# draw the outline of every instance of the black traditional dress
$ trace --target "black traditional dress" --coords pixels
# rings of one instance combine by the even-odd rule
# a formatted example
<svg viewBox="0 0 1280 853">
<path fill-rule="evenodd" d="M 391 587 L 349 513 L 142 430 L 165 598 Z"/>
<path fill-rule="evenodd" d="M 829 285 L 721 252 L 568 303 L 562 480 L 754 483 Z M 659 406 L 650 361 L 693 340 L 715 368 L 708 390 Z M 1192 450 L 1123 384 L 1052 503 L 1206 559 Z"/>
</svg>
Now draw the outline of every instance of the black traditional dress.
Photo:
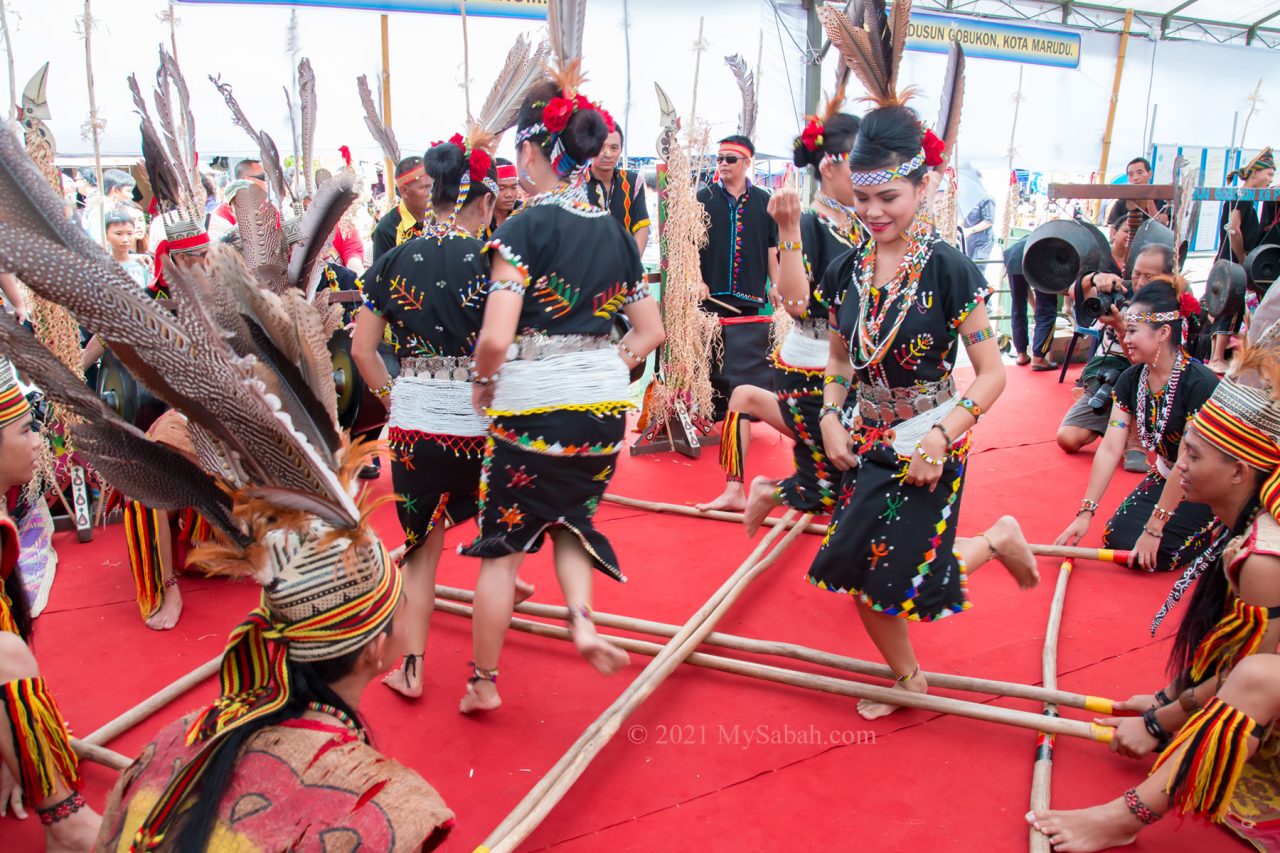
<svg viewBox="0 0 1280 853">
<path fill-rule="evenodd" d="M 968 609 L 966 567 L 954 548 L 969 442 L 968 432 L 955 438 L 934 491 L 904 483 L 916 443 L 958 403 L 952 371 L 959 344 L 959 328 L 989 289 L 977 267 L 957 249 L 941 241 L 927 223 L 918 219 L 908 236 L 912 243 L 894 281 L 882 288 L 872 288 L 874 240 L 869 240 L 828 268 L 821 289 L 832 305 L 832 324 L 850 348 L 856 384 L 849 397 L 864 425 L 853 437 L 860 464 L 845 473 L 825 539 L 809 571 L 808 581 L 825 590 L 853 595 L 873 611 L 917 621 L 931 621 Z M 909 283 L 918 270 L 917 284 Z"/>
<path fill-rule="evenodd" d="M 479 486 L 487 421 L 472 409 L 469 367 L 482 319 L 489 270 L 481 241 L 456 230 L 439 232 L 412 239 L 378 257 L 361 281 L 366 307 L 383 318 L 391 331 L 402 366 L 392 391 L 388 430 L 393 486 L 408 551 L 415 549 L 440 522 L 452 526 L 476 515 Z"/>
<path fill-rule="evenodd" d="M 651 224 L 647 208 L 644 183 L 638 171 L 628 170 L 619 168 L 615 170 L 613 181 L 608 190 L 596 178 L 591 177 L 588 182 L 588 198 L 592 203 L 605 208 L 617 219 L 631 235 Z"/>
<path fill-rule="evenodd" d="M 629 372 L 610 339 L 614 316 L 627 304 L 649 297 L 635 241 L 608 211 L 589 202 L 582 182 L 535 198 L 501 225 L 487 246 L 519 270 L 521 282 L 495 282 L 492 288 L 522 293 L 523 303 L 512 352 L 498 373 L 481 484 L 480 534 L 463 552 L 471 556 L 496 557 L 538 550 L 550 529 L 561 528 L 576 534 L 597 568 L 615 579 L 624 580 L 611 544 L 593 525 L 593 517 L 613 472 L 625 435 L 624 412 L 632 406 L 628 398 Z"/>
<path fill-rule="evenodd" d="M 803 259 L 810 286 L 810 298 L 804 314 L 798 318 L 784 341 L 773 353 L 774 387 L 783 420 L 791 429 L 794 439 L 793 452 L 795 473 L 778 483 L 776 496 L 781 503 L 804 512 L 828 512 L 834 506 L 839 473 L 827 460 L 820 427 L 825 375 L 829 354 L 828 301 L 820 286 L 825 272 L 838 258 L 853 248 L 861 231 L 854 219 L 844 227 L 814 210 L 802 214 L 800 225 Z"/>
<path fill-rule="evenodd" d="M 1134 365 L 1123 373 L 1115 386 L 1114 403 L 1136 421 L 1140 441 L 1146 452 L 1155 454 L 1155 464 L 1140 483 L 1122 502 L 1106 524 L 1103 540 L 1105 548 L 1128 550 L 1133 548 L 1148 522 L 1177 459 L 1180 443 L 1188 421 L 1210 398 L 1219 381 L 1218 377 L 1202 364 L 1182 356 L 1163 389 L 1152 393 L 1147 384 L 1147 365 Z M 1208 506 L 1183 500 L 1163 529 L 1157 557 L 1156 571 L 1169 571 L 1193 561 L 1207 546 L 1215 516 Z"/>
</svg>

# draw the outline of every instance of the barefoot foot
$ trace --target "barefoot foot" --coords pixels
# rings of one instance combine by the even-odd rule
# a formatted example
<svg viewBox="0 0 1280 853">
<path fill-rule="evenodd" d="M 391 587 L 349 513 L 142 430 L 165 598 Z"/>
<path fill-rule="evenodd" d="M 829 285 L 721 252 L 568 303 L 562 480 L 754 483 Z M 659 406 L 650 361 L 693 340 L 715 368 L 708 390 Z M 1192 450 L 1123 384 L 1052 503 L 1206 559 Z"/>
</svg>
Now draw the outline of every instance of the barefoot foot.
<svg viewBox="0 0 1280 853">
<path fill-rule="evenodd" d="M 459 709 L 461 713 L 466 714 L 495 710 L 501 706 L 502 702 L 494 682 L 482 679 L 468 684 L 467 692 L 460 702 Z"/>
<path fill-rule="evenodd" d="M 572 637 L 579 654 L 602 674 L 608 676 L 614 675 L 631 661 L 627 653 L 598 635 L 593 624 L 587 618 L 577 617 L 572 620 L 571 627 Z"/>
<path fill-rule="evenodd" d="M 746 499 L 741 481 L 726 481 L 724 492 L 712 501 L 696 504 L 695 508 L 700 511 L 719 511 L 742 512 L 746 507 Z"/>
<path fill-rule="evenodd" d="M 993 551 L 993 555 L 1010 573 L 1022 589 L 1029 589 L 1037 585 L 1040 580 L 1036 559 L 1017 521 L 1011 516 L 1003 516 L 984 535 Z"/>
<path fill-rule="evenodd" d="M 517 576 L 515 583 L 515 594 L 514 601 L 516 605 L 527 600 L 533 596 L 535 591 L 535 586 L 522 579 Z"/>
<path fill-rule="evenodd" d="M 1087 809 L 1075 810 L 1044 810 L 1028 813 L 1026 817 L 1030 824 L 1048 838 L 1054 850 L 1066 853 L 1089 853 L 1132 844 L 1143 825 L 1127 808 L 1121 797 L 1110 802 Z"/>
<path fill-rule="evenodd" d="M 406 653 L 404 657 L 401 666 L 391 671 L 383 678 L 382 683 L 391 689 L 407 698 L 415 699 L 420 697 L 423 691 L 422 672 L 423 654 Z"/>
<path fill-rule="evenodd" d="M 777 484 L 772 480 L 762 476 L 753 479 L 745 511 L 744 524 L 748 538 L 753 537 L 770 512 L 778 503 L 775 494 Z"/>
<path fill-rule="evenodd" d="M 863 699 L 858 702 L 857 711 L 864 719 L 873 720 L 886 716 L 900 709 L 900 706 L 878 701 Z M 917 669 L 913 676 L 903 683 L 895 684 L 893 689 L 908 691 L 913 693 L 926 694 L 928 685 L 922 673 Z"/>
<path fill-rule="evenodd" d="M 159 631 L 170 630 L 177 626 L 182 610 L 183 604 L 178 585 L 174 584 L 165 589 L 162 603 L 158 610 L 150 617 L 145 620 L 146 627 Z"/>
</svg>

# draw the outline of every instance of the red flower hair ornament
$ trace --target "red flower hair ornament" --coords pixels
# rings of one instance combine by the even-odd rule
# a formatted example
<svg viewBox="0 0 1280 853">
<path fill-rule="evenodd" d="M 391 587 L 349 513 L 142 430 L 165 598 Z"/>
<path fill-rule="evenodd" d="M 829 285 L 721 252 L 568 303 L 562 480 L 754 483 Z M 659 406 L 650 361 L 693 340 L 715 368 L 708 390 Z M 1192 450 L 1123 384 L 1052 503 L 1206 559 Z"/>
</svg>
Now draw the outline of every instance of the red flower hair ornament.
<svg viewBox="0 0 1280 853">
<path fill-rule="evenodd" d="M 932 129 L 927 129 L 923 135 L 922 146 L 925 156 L 925 165 L 932 167 L 940 166 L 944 161 L 945 142 L 934 133 Z"/>
<path fill-rule="evenodd" d="M 805 149 L 811 152 L 815 151 L 824 144 L 824 124 L 815 117 L 811 117 L 801 134 L 800 140 Z"/>
<path fill-rule="evenodd" d="M 550 133 L 559 133 L 564 130 L 571 116 L 579 110 L 594 110 L 599 112 L 604 120 L 609 132 L 615 132 L 616 125 L 611 115 L 600 106 L 592 102 L 579 92 L 571 98 L 562 96 L 554 96 L 542 110 L 542 123 Z"/>
</svg>

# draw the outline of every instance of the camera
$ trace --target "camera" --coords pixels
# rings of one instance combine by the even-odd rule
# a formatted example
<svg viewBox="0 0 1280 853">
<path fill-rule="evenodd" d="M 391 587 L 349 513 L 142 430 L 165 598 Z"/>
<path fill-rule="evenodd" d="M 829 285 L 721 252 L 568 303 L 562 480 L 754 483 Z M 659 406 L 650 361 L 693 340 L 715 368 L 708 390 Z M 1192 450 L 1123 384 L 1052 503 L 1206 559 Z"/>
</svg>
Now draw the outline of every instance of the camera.
<svg viewBox="0 0 1280 853">
<path fill-rule="evenodd" d="M 1098 384 L 1096 388 L 1088 397 L 1087 404 L 1093 412 L 1104 412 L 1110 409 L 1114 392 L 1114 387 L 1120 376 L 1121 372 L 1118 368 L 1108 368 L 1101 371 L 1097 377 Z"/>
<path fill-rule="evenodd" d="M 1110 292 L 1096 292 L 1082 301 L 1081 306 L 1081 312 L 1092 321 L 1096 321 L 1100 317 L 1110 313 L 1112 306 L 1122 311 L 1128 304 L 1128 293 L 1132 291 L 1133 285 L 1131 281 L 1124 280 L 1120 289 Z"/>
</svg>

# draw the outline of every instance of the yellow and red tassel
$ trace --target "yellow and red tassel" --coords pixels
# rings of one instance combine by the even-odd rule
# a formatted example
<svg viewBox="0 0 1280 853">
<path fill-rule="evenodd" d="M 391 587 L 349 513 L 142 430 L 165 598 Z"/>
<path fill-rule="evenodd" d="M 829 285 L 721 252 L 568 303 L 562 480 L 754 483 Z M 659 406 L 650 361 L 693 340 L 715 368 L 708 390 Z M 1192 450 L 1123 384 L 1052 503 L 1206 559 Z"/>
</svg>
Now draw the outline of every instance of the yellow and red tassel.
<svg viewBox="0 0 1280 853">
<path fill-rule="evenodd" d="M 159 549 L 158 531 L 160 520 L 158 512 L 150 509 L 135 501 L 128 500 L 124 509 L 124 525 L 130 566 L 134 577 L 139 610 L 145 620 L 157 612 L 163 601 L 163 564 Z"/>
<path fill-rule="evenodd" d="M 1153 774 L 1168 762 L 1170 766 L 1170 774 L 1164 790 L 1170 797 L 1170 809 L 1176 809 L 1184 815 L 1199 815 L 1212 822 L 1221 822 L 1228 812 L 1234 789 L 1249 758 L 1249 740 L 1258 724 L 1241 711 L 1215 697 L 1206 706 L 1191 717 L 1152 768 Z"/>
<path fill-rule="evenodd" d="M 1198 646 L 1191 668 L 1192 683 L 1199 683 L 1207 677 L 1229 669 L 1245 657 L 1254 653 L 1260 646 L 1268 624 L 1267 608 L 1249 604 L 1237 598 L 1232 612 L 1219 621 L 1213 630 Z"/>
<path fill-rule="evenodd" d="M 742 445 L 740 429 L 741 414 L 736 411 L 729 411 L 723 420 L 719 459 L 720 466 L 725 472 L 727 479 L 742 482 L 744 475 L 744 464 L 742 456 Z"/>
<path fill-rule="evenodd" d="M 26 800 L 33 805 L 54 795 L 60 782 L 77 791 L 83 784 L 78 768 L 78 759 L 71 746 L 64 719 L 53 696 L 48 691 L 42 677 L 12 680 L 1 685 L 3 703 L 14 745 L 18 764 L 19 780 Z"/>
</svg>

